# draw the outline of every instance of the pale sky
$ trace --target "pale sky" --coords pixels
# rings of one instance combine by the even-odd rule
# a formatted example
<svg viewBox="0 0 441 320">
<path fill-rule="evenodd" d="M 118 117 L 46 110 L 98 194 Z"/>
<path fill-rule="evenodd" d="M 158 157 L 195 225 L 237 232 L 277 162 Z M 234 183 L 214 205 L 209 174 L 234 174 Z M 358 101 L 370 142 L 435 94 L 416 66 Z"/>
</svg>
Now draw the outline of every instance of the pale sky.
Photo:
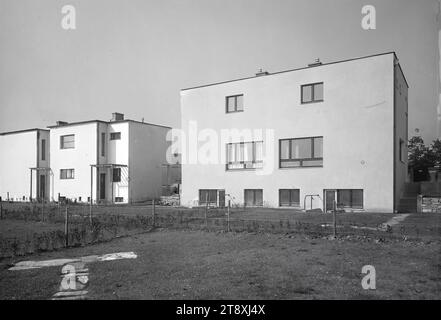
<svg viewBox="0 0 441 320">
<path fill-rule="evenodd" d="M 439 79 L 437 0 L 154 0 L 0 0 L 0 132 L 52 125 L 59 119 L 70 122 L 95 119 L 109 120 L 113 111 L 122 112 L 128 118 L 180 128 L 180 89 L 203 84 L 251 76 L 260 68 L 273 72 L 305 66 L 319 56 L 324 63 L 391 51 L 396 52 L 409 85 L 409 135 L 417 128 L 428 143 L 437 136 L 437 114 Z M 366 31 L 361 28 L 361 8 L 367 4 L 374 5 L 377 13 L 377 29 Z M 68 3 L 76 8 L 76 30 L 63 30 L 61 8 Z"/>
</svg>

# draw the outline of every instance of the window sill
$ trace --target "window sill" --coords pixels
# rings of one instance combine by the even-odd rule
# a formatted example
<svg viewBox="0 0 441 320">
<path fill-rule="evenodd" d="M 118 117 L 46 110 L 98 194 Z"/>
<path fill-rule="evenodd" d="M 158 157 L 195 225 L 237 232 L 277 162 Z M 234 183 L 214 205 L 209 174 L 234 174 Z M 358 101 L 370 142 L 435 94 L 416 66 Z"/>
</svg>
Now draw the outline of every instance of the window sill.
<svg viewBox="0 0 441 320">
<path fill-rule="evenodd" d="M 296 169 L 300 169 L 317 168 L 322 168 L 325 166 L 321 165 L 323 166 L 307 166 L 291 167 L 280 167 L 279 165 L 279 169 L 284 170 Z"/>
<path fill-rule="evenodd" d="M 316 101 L 302 102 L 301 101 L 301 105 L 309 104 L 320 103 L 324 102 L 324 100 L 314 100 Z"/>
<path fill-rule="evenodd" d="M 239 110 L 237 111 L 229 111 L 231 112 L 227 111 L 226 110 L 226 114 L 242 113 L 245 111 L 243 110 Z"/>
</svg>

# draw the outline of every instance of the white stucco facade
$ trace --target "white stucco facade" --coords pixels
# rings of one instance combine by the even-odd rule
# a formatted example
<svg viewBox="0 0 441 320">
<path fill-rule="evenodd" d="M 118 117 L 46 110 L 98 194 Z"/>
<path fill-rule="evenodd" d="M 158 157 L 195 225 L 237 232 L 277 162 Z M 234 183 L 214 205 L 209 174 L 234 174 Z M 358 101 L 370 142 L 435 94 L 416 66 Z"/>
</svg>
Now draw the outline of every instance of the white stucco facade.
<svg viewBox="0 0 441 320">
<path fill-rule="evenodd" d="M 353 210 L 394 212 L 405 182 L 407 170 L 407 157 L 399 161 L 400 138 L 406 142 L 404 151 L 407 156 L 407 85 L 394 53 L 378 55 L 233 81 L 181 90 L 182 126 L 186 135 L 182 168 L 182 204 L 190 206 L 198 201 L 200 190 L 224 190 L 227 196 L 234 204 L 244 205 L 245 189 L 262 189 L 264 206 L 279 207 L 280 203 L 279 193 L 281 189 L 298 190 L 299 194 L 298 207 L 304 208 L 305 196 L 313 195 L 312 208 L 325 208 L 325 190 L 362 190 L 362 206 Z M 218 141 L 217 151 L 220 163 L 203 164 L 195 157 L 201 157 L 201 149 L 213 135 L 203 133 L 204 129 L 219 136 L 223 130 L 264 130 L 261 137 L 252 137 L 252 141 L 263 141 L 263 169 L 226 170 L 226 141 Z M 280 168 L 280 140 L 323 136 L 322 166 L 314 167 Z M 301 100 L 301 85 L 323 83 L 323 101 L 303 104 Z M 243 112 L 226 113 L 226 96 L 243 95 Z M 249 142 L 250 138 L 235 138 L 228 142 Z M 307 198 L 307 208 L 311 207 L 311 198 Z M 198 145 L 194 142 L 200 132 Z"/>
<path fill-rule="evenodd" d="M 17 201 L 29 201 L 30 199 L 49 200 L 50 189 L 51 173 L 49 166 L 49 130 L 30 129 L 28 130 L 9 132 L 0 134 L 0 194 L 2 200 Z"/>
</svg>

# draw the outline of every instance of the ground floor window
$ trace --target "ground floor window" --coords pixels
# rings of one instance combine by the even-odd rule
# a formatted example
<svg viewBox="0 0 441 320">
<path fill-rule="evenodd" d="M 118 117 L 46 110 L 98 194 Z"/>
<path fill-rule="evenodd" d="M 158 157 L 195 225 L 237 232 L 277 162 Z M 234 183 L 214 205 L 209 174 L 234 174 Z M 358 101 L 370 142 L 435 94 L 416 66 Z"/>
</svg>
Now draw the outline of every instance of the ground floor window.
<svg viewBox="0 0 441 320">
<path fill-rule="evenodd" d="M 207 205 L 217 206 L 218 200 L 218 190 L 216 189 L 203 189 L 199 190 L 199 205 Z"/>
<path fill-rule="evenodd" d="M 245 189 L 244 192 L 244 200 L 245 206 L 263 206 L 263 190 L 261 189 Z"/>
<path fill-rule="evenodd" d="M 282 207 L 289 207 L 300 206 L 300 190 L 298 189 L 279 189 L 279 206 Z"/>
<path fill-rule="evenodd" d="M 115 197 L 115 201 L 116 203 L 121 202 L 125 201 L 124 200 L 124 198 L 122 197 Z"/>
<path fill-rule="evenodd" d="M 75 173 L 74 169 L 60 169 L 60 179 L 74 179 Z"/>
<path fill-rule="evenodd" d="M 337 191 L 337 206 L 340 208 L 345 208 L 362 209 L 363 207 L 363 190 L 359 189 L 340 189 L 338 190 Z"/>
</svg>

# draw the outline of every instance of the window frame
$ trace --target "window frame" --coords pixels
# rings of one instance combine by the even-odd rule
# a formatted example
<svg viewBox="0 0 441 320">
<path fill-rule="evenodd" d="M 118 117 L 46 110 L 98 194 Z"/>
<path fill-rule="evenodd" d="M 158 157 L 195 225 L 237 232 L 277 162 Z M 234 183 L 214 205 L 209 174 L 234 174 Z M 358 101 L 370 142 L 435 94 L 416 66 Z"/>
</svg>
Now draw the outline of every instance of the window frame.
<svg viewBox="0 0 441 320">
<path fill-rule="evenodd" d="M 279 189 L 279 207 L 283 208 L 290 207 L 300 207 L 300 189 Z M 282 205 L 281 197 L 281 193 L 284 191 L 288 191 L 289 193 L 289 205 Z M 293 192 L 296 191 L 298 192 L 298 202 L 295 202 L 291 199 L 293 199 Z"/>
<path fill-rule="evenodd" d="M 404 140 L 400 138 L 399 141 L 399 160 L 403 163 L 405 163 L 404 159 L 402 158 L 404 158 L 404 154 L 403 153 L 405 149 L 405 144 Z"/>
<path fill-rule="evenodd" d="M 121 168 L 113 168 L 112 171 L 112 182 L 121 182 L 121 172 L 122 172 Z M 120 172 L 119 173 L 115 174 L 116 172 Z M 116 176 L 116 180 L 115 178 Z"/>
<path fill-rule="evenodd" d="M 322 81 L 323 82 L 318 82 L 305 84 L 301 85 L 300 89 L 301 99 L 301 104 L 305 104 L 316 103 L 324 102 L 324 82 Z M 315 99 L 315 86 L 320 84 L 323 85 L 323 98 L 319 100 L 317 99 Z M 304 87 L 308 87 L 310 86 L 311 88 L 311 101 L 304 101 L 303 93 L 303 89 Z"/>
<path fill-rule="evenodd" d="M 291 138 L 283 139 L 279 139 L 279 169 L 285 169 L 306 168 L 323 167 L 323 163 L 324 159 L 323 154 L 323 149 L 322 152 L 322 157 L 314 157 L 315 149 L 314 139 L 322 138 L 322 150 L 323 148 L 324 140 L 324 136 L 314 136 L 312 137 Z M 292 154 L 292 145 L 291 141 L 298 140 L 307 140 L 308 138 L 311 142 L 311 158 L 291 158 Z M 289 141 L 289 159 L 282 159 L 282 141 Z M 304 166 L 303 163 L 305 161 L 322 161 L 322 165 L 310 165 Z M 294 162 L 299 161 L 299 166 L 283 167 L 282 164 L 284 162 Z"/>
<path fill-rule="evenodd" d="M 41 161 L 46 161 L 46 139 L 42 139 L 41 142 Z"/>
<path fill-rule="evenodd" d="M 110 135 L 110 140 L 112 141 L 121 140 L 121 132 L 111 132 Z"/>
<path fill-rule="evenodd" d="M 101 134 L 101 156 L 104 157 L 105 157 L 105 149 L 106 135 L 103 131 Z"/>
<path fill-rule="evenodd" d="M 334 189 L 336 190 L 337 204 L 337 208 L 344 209 L 351 209 L 360 210 L 364 209 L 364 189 Z M 341 202 L 339 202 L 339 192 L 341 192 L 342 191 L 349 191 L 350 193 L 350 206 L 343 206 L 342 207 Z M 353 203 L 353 191 L 361 191 L 362 201 L 361 206 L 354 206 Z"/>
<path fill-rule="evenodd" d="M 75 149 L 75 134 L 67 134 L 69 135 L 64 135 L 60 136 L 60 149 L 64 150 L 65 149 Z M 67 147 L 66 148 L 64 139 L 67 137 L 73 137 L 73 146 L 71 147 Z"/>
<path fill-rule="evenodd" d="M 264 205 L 263 189 L 244 189 L 244 207 L 263 207 Z M 247 205 L 246 201 L 246 197 L 247 191 L 252 191 L 253 195 L 253 204 L 250 206 Z M 257 204 L 256 201 L 256 193 L 259 192 L 259 190 L 262 196 L 261 203 L 262 204 Z"/>
<path fill-rule="evenodd" d="M 71 168 L 67 169 L 60 169 L 60 180 L 70 180 L 75 179 L 75 169 Z M 67 176 L 63 177 L 63 172 L 65 172 Z M 68 174 L 67 173 L 70 172 L 70 178 Z"/>
<path fill-rule="evenodd" d="M 262 143 L 262 152 L 263 150 L 263 140 L 261 141 L 251 141 L 245 142 L 227 143 L 226 146 L 226 171 L 248 170 L 252 170 L 261 169 L 263 168 L 263 159 L 261 160 L 256 160 L 256 144 L 258 143 Z M 229 159 L 229 146 L 244 145 L 244 149 L 246 144 L 252 144 L 252 161 L 240 161 L 230 162 Z M 241 168 L 229 168 L 229 166 L 235 164 L 240 164 L 244 166 Z M 253 166 L 249 168 L 247 168 L 247 164 L 251 164 Z M 256 166 L 257 164 L 261 164 L 261 166 L 257 167 Z"/>
<path fill-rule="evenodd" d="M 207 205 L 206 198 L 201 197 L 202 192 L 208 192 L 208 206 L 217 206 L 218 204 L 218 193 L 219 189 L 199 189 L 198 192 L 198 202 L 199 206 L 205 206 Z M 215 194 L 214 201 L 211 201 L 210 192 Z"/>
<path fill-rule="evenodd" d="M 233 113 L 244 112 L 244 94 L 238 94 L 234 95 L 226 96 L 225 101 L 225 109 L 227 114 L 229 113 Z M 230 98 L 234 98 L 234 109 L 233 111 L 229 111 L 228 104 L 229 97 Z M 238 97 L 242 97 L 242 104 L 243 102 L 242 109 L 240 110 L 238 110 Z"/>
</svg>

